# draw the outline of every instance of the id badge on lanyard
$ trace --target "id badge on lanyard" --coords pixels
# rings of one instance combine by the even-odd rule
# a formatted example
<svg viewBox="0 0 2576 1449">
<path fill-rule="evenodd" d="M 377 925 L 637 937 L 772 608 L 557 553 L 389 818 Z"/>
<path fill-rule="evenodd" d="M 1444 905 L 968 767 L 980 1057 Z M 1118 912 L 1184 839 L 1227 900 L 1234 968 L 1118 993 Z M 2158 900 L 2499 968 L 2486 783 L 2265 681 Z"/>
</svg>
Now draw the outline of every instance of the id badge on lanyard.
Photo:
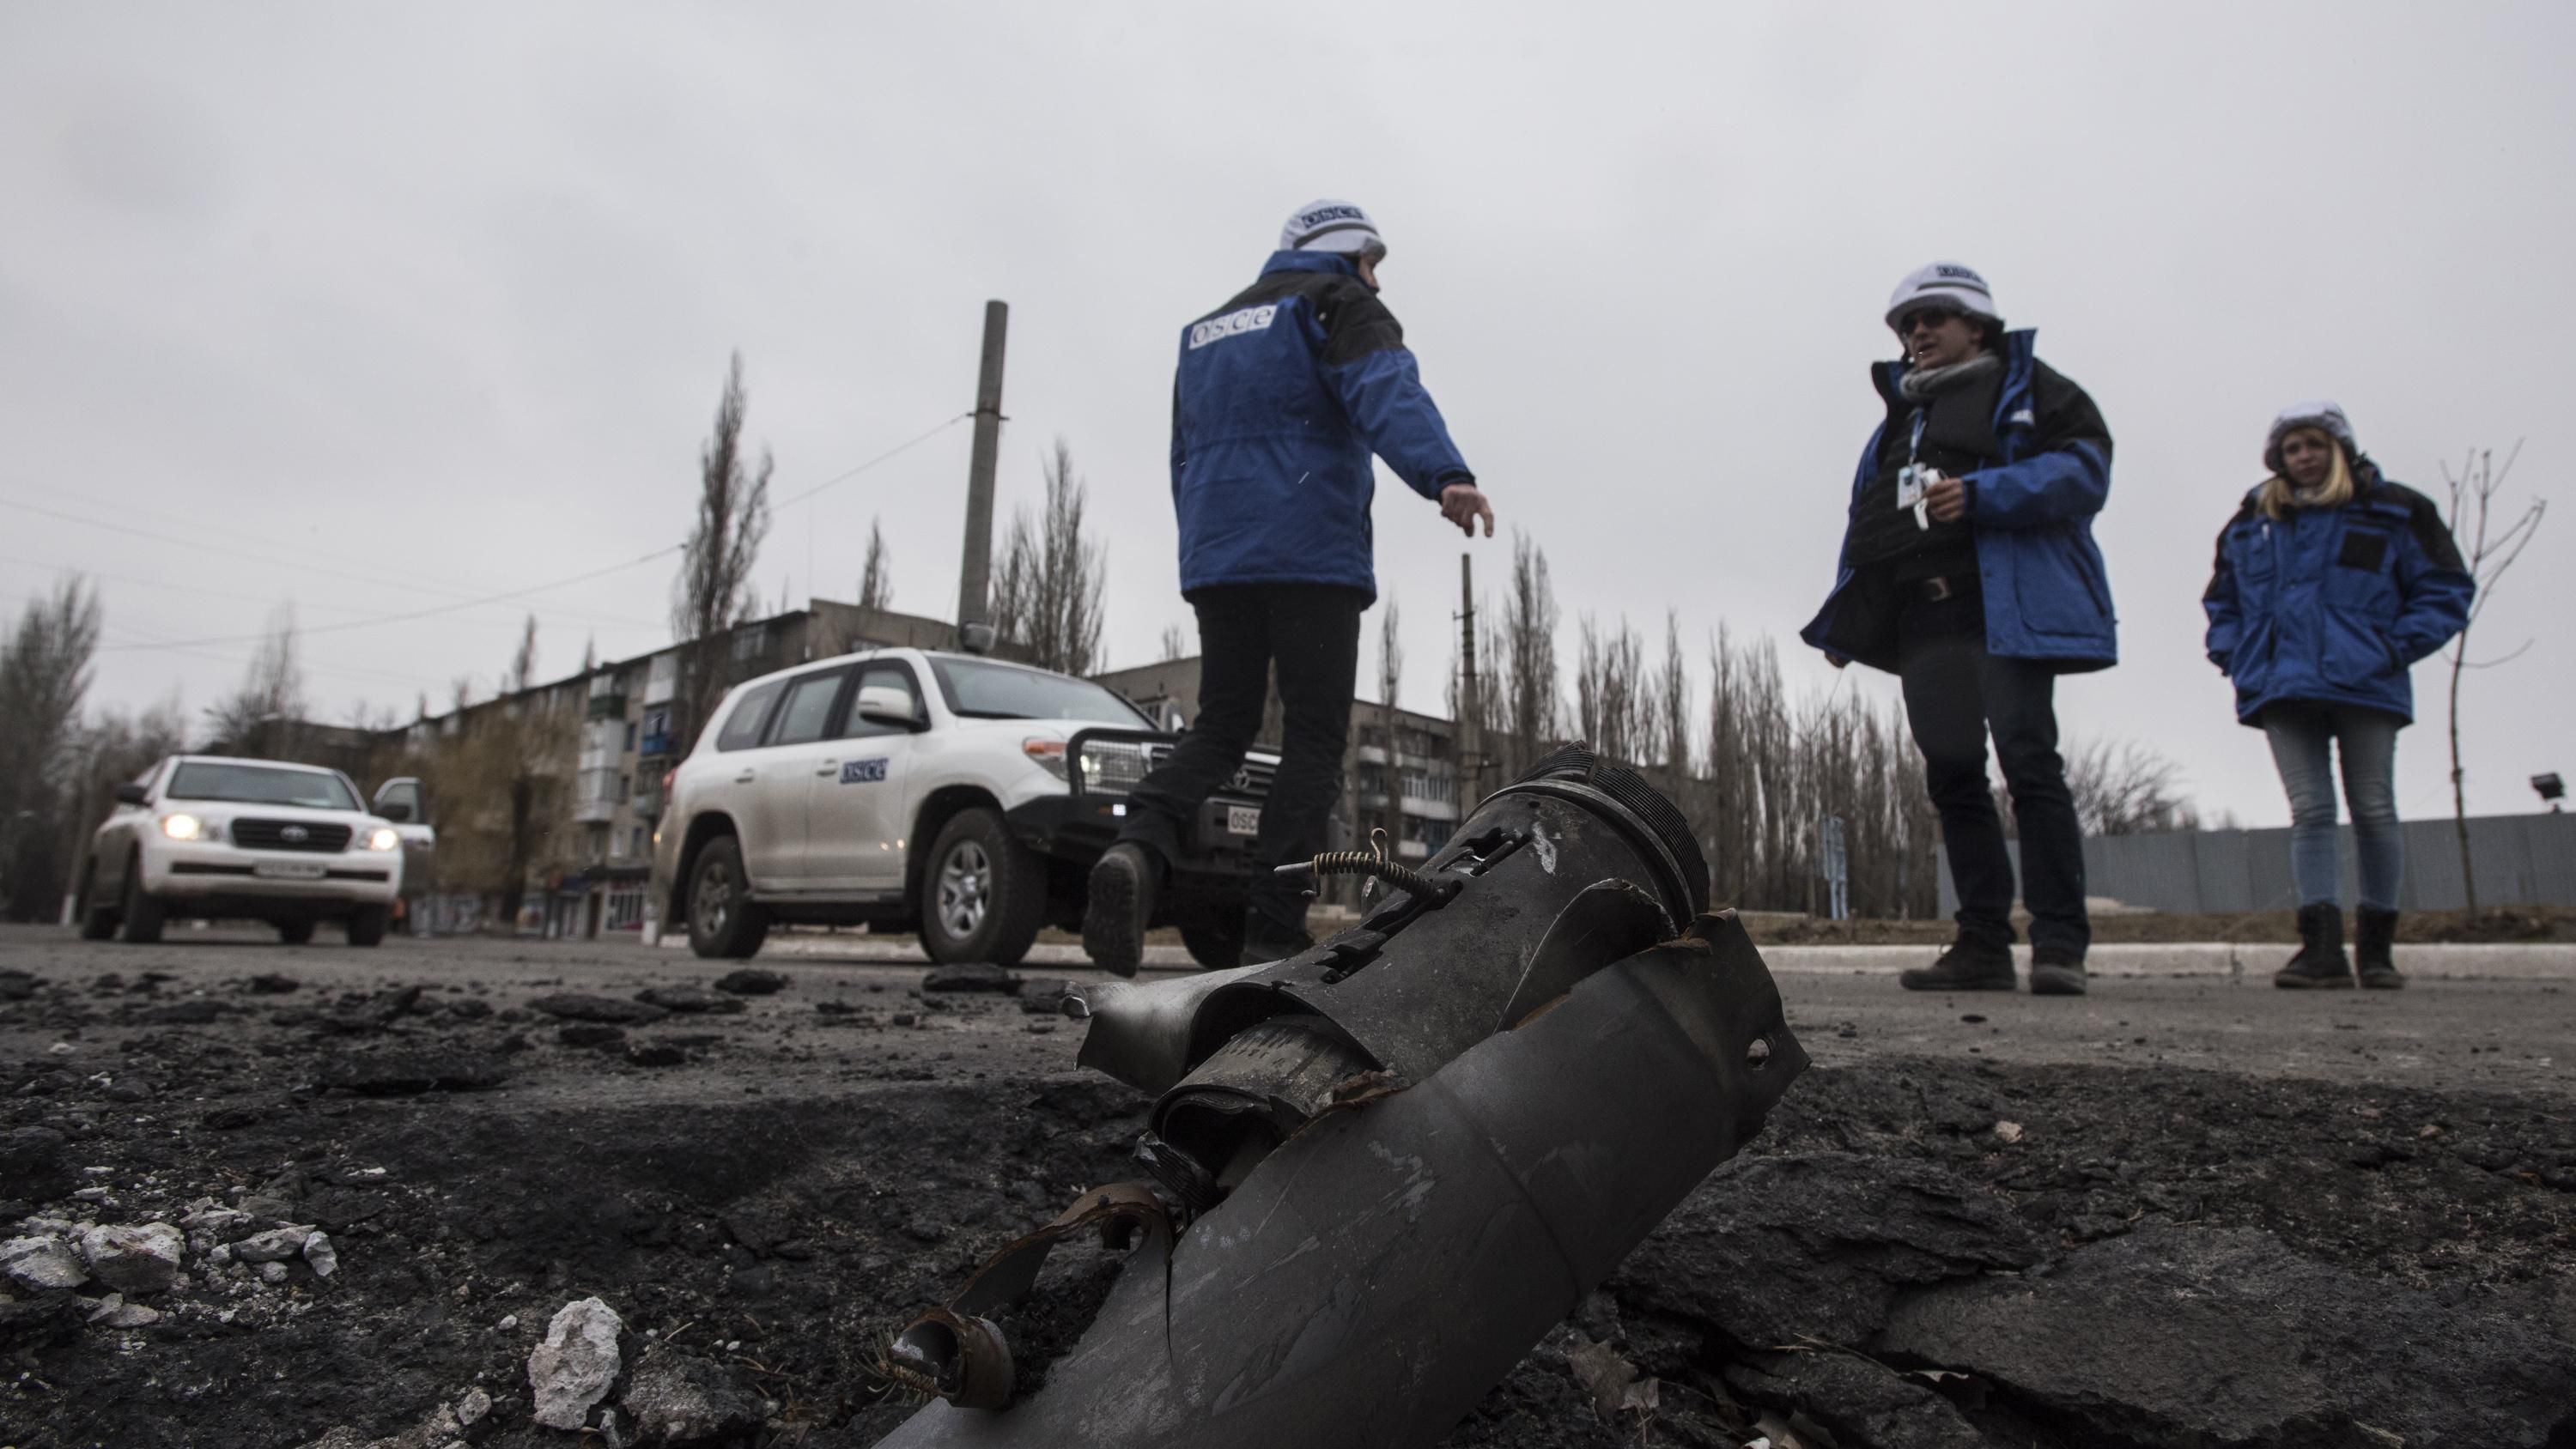
<svg viewBox="0 0 2576 1449">
<path fill-rule="evenodd" d="M 1929 484 L 1942 476 L 1937 468 L 1919 462 L 1919 448 L 1928 422 L 1928 409 L 1918 408 L 1913 414 L 1908 450 L 1908 460 L 1898 474 L 1895 503 L 1898 509 L 1912 511 L 1919 531 L 1928 531 L 1930 525 L 1926 492 Z"/>
</svg>

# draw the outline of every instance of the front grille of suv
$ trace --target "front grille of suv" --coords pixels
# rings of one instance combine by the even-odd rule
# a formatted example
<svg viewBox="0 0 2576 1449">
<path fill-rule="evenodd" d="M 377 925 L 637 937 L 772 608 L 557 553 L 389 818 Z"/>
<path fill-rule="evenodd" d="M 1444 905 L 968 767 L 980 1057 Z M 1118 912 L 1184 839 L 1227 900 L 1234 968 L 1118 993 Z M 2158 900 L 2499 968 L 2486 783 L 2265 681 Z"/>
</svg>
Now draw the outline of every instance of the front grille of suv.
<svg viewBox="0 0 2576 1449">
<path fill-rule="evenodd" d="M 230 823 L 231 838 L 236 845 L 250 849 L 338 853 L 348 848 L 353 830 L 347 825 L 248 818 L 237 818 Z"/>
<path fill-rule="evenodd" d="M 1231 779 L 1217 785 L 1215 794 L 1265 800 L 1271 789 L 1277 769 L 1277 761 L 1248 755 Z M 1174 746 L 1162 742 L 1147 746 L 1150 767 L 1159 767 L 1167 762 Z"/>
</svg>

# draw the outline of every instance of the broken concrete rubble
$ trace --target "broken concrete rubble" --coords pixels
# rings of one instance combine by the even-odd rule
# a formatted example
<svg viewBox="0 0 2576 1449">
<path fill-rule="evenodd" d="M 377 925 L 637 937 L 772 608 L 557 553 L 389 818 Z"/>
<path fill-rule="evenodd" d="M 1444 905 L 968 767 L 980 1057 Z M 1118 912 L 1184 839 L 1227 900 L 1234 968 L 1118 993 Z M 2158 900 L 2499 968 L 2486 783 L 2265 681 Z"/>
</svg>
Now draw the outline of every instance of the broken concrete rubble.
<svg viewBox="0 0 2576 1449">
<path fill-rule="evenodd" d="M 88 1266 L 69 1245 L 54 1237 L 18 1237 L 0 1244 L 0 1274 L 21 1289 L 37 1291 L 65 1291 L 79 1287 L 89 1276 Z"/>
<path fill-rule="evenodd" d="M 659 1351 L 640 1363 L 619 1403 L 634 1418 L 642 1444 L 670 1449 L 688 1449 L 726 1442 L 757 1431 L 763 1422 L 763 1400 L 737 1369 L 685 1354 Z"/>
<path fill-rule="evenodd" d="M 135 1226 L 96 1226 L 82 1233 L 78 1246 L 93 1275 L 109 1288 L 128 1294 L 149 1294 L 169 1290 L 181 1269 L 185 1245 L 184 1237 L 176 1227 L 158 1222 Z"/>
<path fill-rule="evenodd" d="M 531 1352 L 526 1369 L 534 1401 L 534 1419 L 540 1424 L 557 1429 L 578 1430 L 586 1427 L 591 1410 L 605 1398 L 618 1378 L 622 1362 L 619 1339 L 624 1324 L 615 1311 L 599 1298 L 589 1297 L 566 1304 L 551 1318 L 544 1341 Z"/>
</svg>

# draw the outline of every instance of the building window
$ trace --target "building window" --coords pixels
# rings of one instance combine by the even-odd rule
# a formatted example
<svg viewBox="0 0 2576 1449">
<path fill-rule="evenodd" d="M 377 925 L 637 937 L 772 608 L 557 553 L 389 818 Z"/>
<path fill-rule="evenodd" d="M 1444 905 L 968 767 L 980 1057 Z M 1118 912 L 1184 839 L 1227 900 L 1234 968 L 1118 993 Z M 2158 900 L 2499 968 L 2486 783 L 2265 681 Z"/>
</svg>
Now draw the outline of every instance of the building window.
<svg viewBox="0 0 2576 1449">
<path fill-rule="evenodd" d="M 638 729 L 636 724 L 631 721 L 626 724 L 624 747 L 626 751 L 631 752 L 636 749 L 638 740 Z"/>
</svg>

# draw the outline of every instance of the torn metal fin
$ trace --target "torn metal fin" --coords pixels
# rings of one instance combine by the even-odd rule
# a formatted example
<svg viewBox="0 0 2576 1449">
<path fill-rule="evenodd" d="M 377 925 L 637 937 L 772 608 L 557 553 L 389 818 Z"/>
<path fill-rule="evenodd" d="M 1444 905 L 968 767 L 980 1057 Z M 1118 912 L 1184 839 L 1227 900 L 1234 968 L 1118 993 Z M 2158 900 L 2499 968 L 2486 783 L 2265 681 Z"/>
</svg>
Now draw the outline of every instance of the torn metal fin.
<svg viewBox="0 0 2576 1449">
<path fill-rule="evenodd" d="M 1561 910 L 1533 951 L 1510 1000 L 1504 1005 L 1494 1029 L 1508 1030 L 1594 972 L 1674 935 L 1672 920 L 1652 895 L 1626 880 L 1603 880 L 1583 890 Z"/>
</svg>

